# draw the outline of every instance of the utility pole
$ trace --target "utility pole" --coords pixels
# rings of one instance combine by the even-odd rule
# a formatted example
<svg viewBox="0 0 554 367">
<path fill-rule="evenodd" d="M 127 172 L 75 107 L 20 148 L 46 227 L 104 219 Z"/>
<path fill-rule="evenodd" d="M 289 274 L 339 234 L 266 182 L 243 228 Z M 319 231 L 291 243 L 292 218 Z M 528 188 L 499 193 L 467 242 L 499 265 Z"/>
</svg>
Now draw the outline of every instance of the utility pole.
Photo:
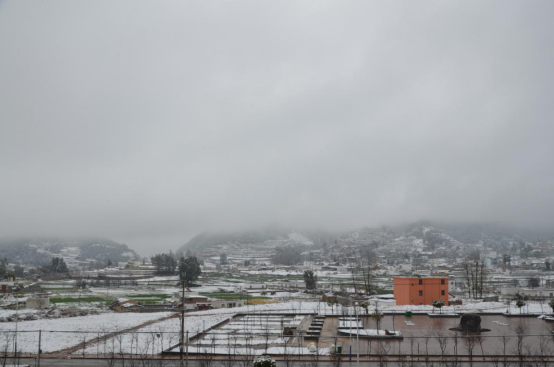
<svg viewBox="0 0 554 367">
<path fill-rule="evenodd" d="M 14 354 L 16 358 L 17 356 L 17 352 L 18 344 L 17 346 L 18 340 L 18 304 L 19 306 L 18 298 L 17 298 L 14 296 L 16 303 L 16 314 L 15 329 L 14 348 Z"/>
<path fill-rule="evenodd" d="M 185 332 L 185 272 L 184 274 L 183 272 L 181 282 L 182 280 L 182 298 L 181 319 L 180 346 L 180 365 L 183 366 L 182 359 L 183 361 L 183 356 L 185 340 L 184 338 Z"/>
</svg>

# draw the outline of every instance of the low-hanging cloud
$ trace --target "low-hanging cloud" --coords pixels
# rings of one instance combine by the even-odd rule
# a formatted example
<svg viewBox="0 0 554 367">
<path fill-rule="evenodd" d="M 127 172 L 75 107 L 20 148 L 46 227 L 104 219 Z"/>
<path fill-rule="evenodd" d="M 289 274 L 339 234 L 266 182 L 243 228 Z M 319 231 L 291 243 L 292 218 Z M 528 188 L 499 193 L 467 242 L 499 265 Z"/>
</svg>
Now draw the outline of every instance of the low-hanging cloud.
<svg viewBox="0 0 554 367">
<path fill-rule="evenodd" d="M 0 1 L 0 233 L 4 235 L 104 235 L 148 250 L 149 246 L 173 248 L 200 230 L 246 228 L 270 223 L 338 229 L 428 218 L 446 221 L 500 221 L 540 227 L 552 226 L 554 215 L 554 154 L 552 114 L 554 49 L 552 43 L 554 2 L 480 1 L 369 2 L 361 1 L 264 2 L 106 1 L 79 2 L 71 1 Z"/>
</svg>

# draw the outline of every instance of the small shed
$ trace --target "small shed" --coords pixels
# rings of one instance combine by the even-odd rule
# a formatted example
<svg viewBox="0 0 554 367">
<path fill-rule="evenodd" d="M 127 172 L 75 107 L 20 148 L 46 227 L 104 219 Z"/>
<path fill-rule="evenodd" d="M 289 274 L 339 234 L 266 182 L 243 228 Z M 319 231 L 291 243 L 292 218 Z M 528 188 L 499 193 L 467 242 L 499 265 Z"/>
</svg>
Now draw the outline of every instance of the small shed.
<svg viewBox="0 0 554 367">
<path fill-rule="evenodd" d="M 49 308 L 49 297 L 47 296 L 43 296 L 45 297 L 40 297 L 28 298 L 26 302 L 26 306 L 27 308 L 36 309 L 45 309 Z"/>
</svg>

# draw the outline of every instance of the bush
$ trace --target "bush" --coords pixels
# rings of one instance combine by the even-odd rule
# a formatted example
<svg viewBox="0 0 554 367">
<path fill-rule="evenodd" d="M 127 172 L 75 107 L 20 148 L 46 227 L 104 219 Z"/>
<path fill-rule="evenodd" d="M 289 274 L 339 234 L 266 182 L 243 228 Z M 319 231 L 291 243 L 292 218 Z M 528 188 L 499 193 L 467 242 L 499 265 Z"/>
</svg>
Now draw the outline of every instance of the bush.
<svg viewBox="0 0 554 367">
<path fill-rule="evenodd" d="M 260 356 L 255 359 L 253 363 L 253 367 L 276 367 L 276 361 L 271 358 L 270 356 Z"/>
</svg>

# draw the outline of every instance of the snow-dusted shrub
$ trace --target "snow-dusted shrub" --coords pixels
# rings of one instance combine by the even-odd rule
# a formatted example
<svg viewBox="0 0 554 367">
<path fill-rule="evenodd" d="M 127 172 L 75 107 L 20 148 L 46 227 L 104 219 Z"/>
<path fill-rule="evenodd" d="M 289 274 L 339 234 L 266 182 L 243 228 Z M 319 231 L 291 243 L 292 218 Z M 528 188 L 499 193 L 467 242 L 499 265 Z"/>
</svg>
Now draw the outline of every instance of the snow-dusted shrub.
<svg viewBox="0 0 554 367">
<path fill-rule="evenodd" d="M 276 361 L 271 358 L 270 356 L 263 356 L 263 355 L 256 358 L 253 363 L 253 367 L 276 367 Z"/>
</svg>

